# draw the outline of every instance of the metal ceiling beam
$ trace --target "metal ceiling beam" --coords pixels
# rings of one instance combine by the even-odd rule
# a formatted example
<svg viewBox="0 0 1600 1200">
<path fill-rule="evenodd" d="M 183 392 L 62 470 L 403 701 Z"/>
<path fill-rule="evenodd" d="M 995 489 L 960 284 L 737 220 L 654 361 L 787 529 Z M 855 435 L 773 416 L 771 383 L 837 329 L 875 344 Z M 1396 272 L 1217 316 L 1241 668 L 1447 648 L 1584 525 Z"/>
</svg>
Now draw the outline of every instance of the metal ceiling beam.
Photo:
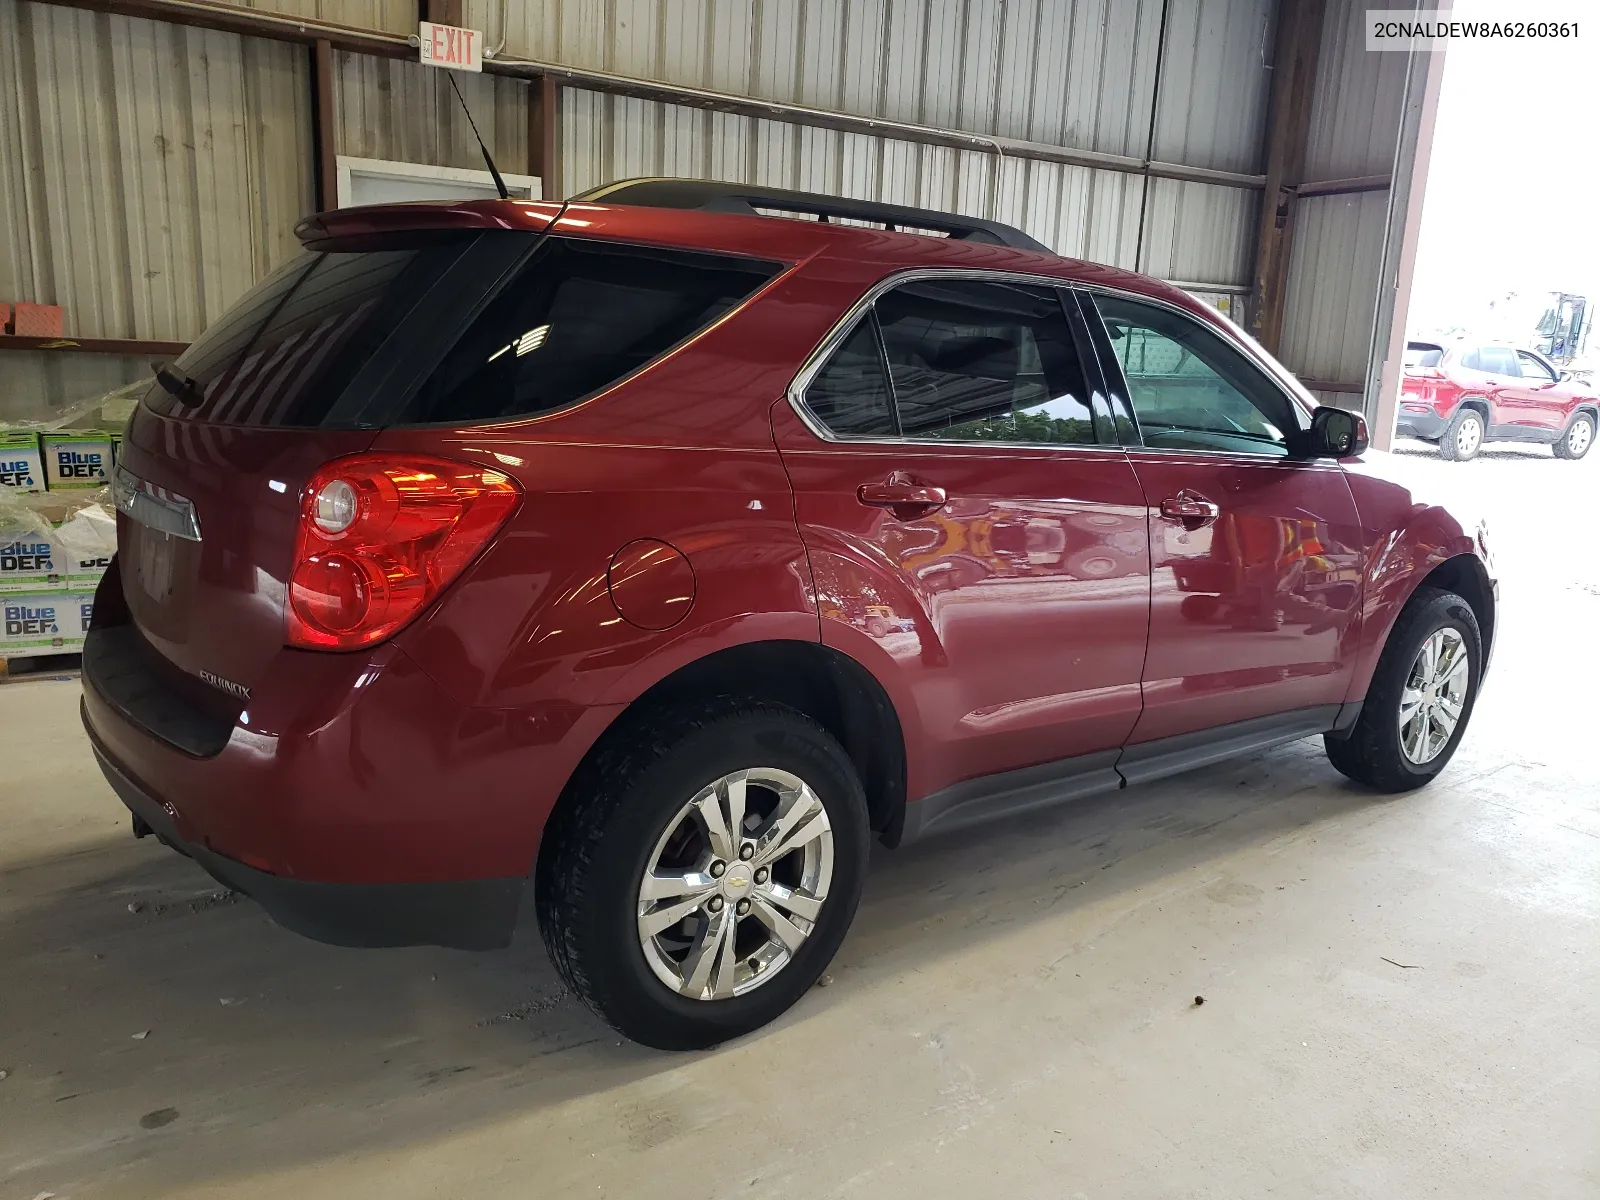
<svg viewBox="0 0 1600 1200">
<path fill-rule="evenodd" d="M 1375 175 L 1299 183 L 1295 188 L 1298 198 L 1303 199 L 1311 197 L 1388 191 L 1393 183 L 1390 175 Z"/>
<path fill-rule="evenodd" d="M 1269 352 L 1276 354 L 1280 347 L 1287 290 L 1295 209 L 1304 173 L 1326 0 L 1279 0 L 1266 150 L 1266 177 L 1258 227 L 1249 318 L 1249 330 Z"/>
<path fill-rule="evenodd" d="M 37 337 L 10 335 L 0 335 L 0 351 L 16 351 L 73 352 L 131 356 L 151 356 L 163 358 L 175 358 L 185 350 L 189 343 L 181 341 L 146 339 L 53 337 Z"/>
<path fill-rule="evenodd" d="M 547 78 L 567 86 L 755 118 L 977 152 L 1219 186 L 1259 190 L 1268 184 L 1265 176 L 1090 151 L 1001 136 L 994 136 L 775 101 L 499 54 L 483 63 L 486 72 L 530 78 Z M 37 0 L 47 3 L 312 45 L 322 39 L 333 49 L 393 58 L 414 59 L 418 53 L 407 37 L 319 20 L 278 15 L 198 0 Z"/>
</svg>

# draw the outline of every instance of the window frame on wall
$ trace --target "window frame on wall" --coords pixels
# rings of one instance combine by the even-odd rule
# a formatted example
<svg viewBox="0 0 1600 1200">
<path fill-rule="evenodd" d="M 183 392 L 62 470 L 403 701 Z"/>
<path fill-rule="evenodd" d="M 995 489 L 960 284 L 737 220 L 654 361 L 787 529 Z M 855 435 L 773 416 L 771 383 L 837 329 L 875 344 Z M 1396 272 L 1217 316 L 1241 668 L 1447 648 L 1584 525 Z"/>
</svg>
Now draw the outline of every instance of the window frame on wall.
<svg viewBox="0 0 1600 1200">
<path fill-rule="evenodd" d="M 431 184 L 464 184 L 490 192 L 494 192 L 494 180 L 487 170 L 441 166 L 341 155 L 336 158 L 336 192 L 338 205 L 342 208 L 355 205 L 354 191 L 356 177 L 382 178 Z M 501 176 L 513 200 L 542 200 L 542 180 L 538 177 L 501 171 Z"/>
</svg>

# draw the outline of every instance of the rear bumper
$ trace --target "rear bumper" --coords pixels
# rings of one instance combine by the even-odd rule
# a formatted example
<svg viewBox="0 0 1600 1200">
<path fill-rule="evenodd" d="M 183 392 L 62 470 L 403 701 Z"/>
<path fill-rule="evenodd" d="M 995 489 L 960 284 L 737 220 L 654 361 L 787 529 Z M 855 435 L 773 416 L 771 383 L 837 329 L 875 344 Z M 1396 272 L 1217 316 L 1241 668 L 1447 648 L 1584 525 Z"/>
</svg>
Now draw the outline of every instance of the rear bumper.
<svg viewBox="0 0 1600 1200">
<path fill-rule="evenodd" d="M 225 883 L 258 899 L 280 923 L 319 939 L 347 945 L 437 944 L 461 947 L 503 946 L 510 940 L 523 883 L 532 870 L 545 820 L 607 711 L 552 703 L 502 711 L 459 704 L 392 642 L 355 655 L 282 650 L 255 681 L 246 705 L 229 721 L 221 711 L 195 716 L 163 691 L 161 671 L 141 673 L 138 657 L 120 652 L 115 626 L 89 631 L 84 650 L 82 718 L 106 775 L 130 811 Z"/>
<path fill-rule="evenodd" d="M 342 946 L 383 947 L 424 944 L 475 950 L 499 948 L 511 942 L 524 881 L 521 877 L 414 883 L 334 883 L 297 880 L 255 869 L 181 836 L 170 808 L 147 793 L 110 758 L 98 738 L 84 702 L 81 713 L 101 771 L 126 807 L 166 844 L 188 856 L 222 884 L 251 897 L 281 926 L 316 940 Z"/>
<path fill-rule="evenodd" d="M 1397 415 L 1396 434 L 1437 442 L 1449 422 L 1447 418 L 1431 410 L 1425 412 L 1407 411 L 1403 403 Z"/>
</svg>

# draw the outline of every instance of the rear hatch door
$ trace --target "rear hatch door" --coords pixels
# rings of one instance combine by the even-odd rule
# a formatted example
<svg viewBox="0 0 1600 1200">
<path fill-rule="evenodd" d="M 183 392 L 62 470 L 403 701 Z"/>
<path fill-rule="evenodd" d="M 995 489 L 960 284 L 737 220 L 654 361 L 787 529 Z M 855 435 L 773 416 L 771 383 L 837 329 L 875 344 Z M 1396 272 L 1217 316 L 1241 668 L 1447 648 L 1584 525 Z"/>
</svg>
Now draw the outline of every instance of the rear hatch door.
<svg viewBox="0 0 1600 1200">
<path fill-rule="evenodd" d="M 320 465 L 371 446 L 391 405 L 401 406 L 505 276 L 537 245 L 536 232 L 386 234 L 353 247 L 304 254 L 261 282 L 157 378 L 131 421 L 114 481 L 118 510 L 119 561 L 129 613 L 151 647 L 183 676 L 212 685 L 192 699 L 217 708 L 243 697 L 284 644 L 286 580 L 292 564 L 302 485 Z"/>
</svg>

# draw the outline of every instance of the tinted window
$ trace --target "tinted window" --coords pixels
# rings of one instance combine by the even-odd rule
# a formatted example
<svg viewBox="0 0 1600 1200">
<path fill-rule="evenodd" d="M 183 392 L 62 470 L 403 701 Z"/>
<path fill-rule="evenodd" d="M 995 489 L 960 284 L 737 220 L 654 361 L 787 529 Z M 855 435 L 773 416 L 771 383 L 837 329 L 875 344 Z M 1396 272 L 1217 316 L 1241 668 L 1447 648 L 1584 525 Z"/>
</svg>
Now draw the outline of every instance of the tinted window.
<svg viewBox="0 0 1600 1200">
<path fill-rule="evenodd" d="M 1403 362 L 1404 367 L 1438 367 L 1444 356 L 1443 348 L 1434 344 L 1411 342 L 1406 347 Z"/>
<path fill-rule="evenodd" d="M 1269 377 L 1219 336 L 1188 316 L 1165 308 L 1117 298 L 1097 297 L 1097 303 L 1128 384 L 1131 402 L 1147 447 L 1287 455 L 1287 435 L 1300 427 L 1293 403 Z"/>
<path fill-rule="evenodd" d="M 872 319 L 869 315 L 833 354 L 807 387 L 805 395 L 806 405 L 813 415 L 834 434 L 844 437 L 883 437 L 896 435 L 887 380 Z"/>
<path fill-rule="evenodd" d="M 1089 390 L 1080 358 L 1058 296 L 1053 288 L 962 280 L 940 280 L 906 284 L 880 297 L 875 306 L 889 365 L 898 417 L 904 437 L 963 441 L 990 441 L 1053 444 L 1093 444 L 1096 440 Z"/>
<path fill-rule="evenodd" d="M 1476 366 L 1472 368 L 1488 374 L 1515 378 L 1520 374 L 1515 353 L 1508 348 L 1487 346 L 1478 348 L 1476 355 Z"/>
<path fill-rule="evenodd" d="M 1542 384 L 1556 381 L 1556 375 L 1540 360 L 1531 354 L 1519 351 L 1517 354 L 1521 375 L 1536 384 Z"/>
<path fill-rule="evenodd" d="M 571 404 L 601 390 L 639 369 L 723 316 L 778 272 L 779 264 L 727 256 L 552 238 L 540 249 L 454 347 L 413 400 L 404 419 L 414 423 L 457 422 L 535 415 Z"/>
<path fill-rule="evenodd" d="M 186 349 L 175 365 L 197 387 L 181 398 L 156 385 L 144 402 L 162 414 L 226 424 L 312 426 L 322 423 L 341 391 L 468 243 L 463 239 L 428 246 L 355 253 L 303 254 L 254 287 Z"/>
</svg>

